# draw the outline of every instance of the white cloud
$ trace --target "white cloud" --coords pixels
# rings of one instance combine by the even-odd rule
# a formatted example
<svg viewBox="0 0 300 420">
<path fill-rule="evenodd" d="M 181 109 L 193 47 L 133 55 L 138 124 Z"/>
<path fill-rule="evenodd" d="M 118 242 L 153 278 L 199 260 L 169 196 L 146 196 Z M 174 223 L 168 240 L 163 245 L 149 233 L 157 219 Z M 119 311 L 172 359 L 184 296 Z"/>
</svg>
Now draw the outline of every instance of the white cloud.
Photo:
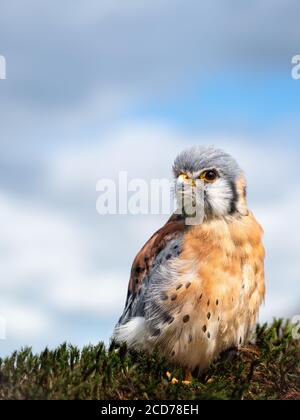
<svg viewBox="0 0 300 420">
<path fill-rule="evenodd" d="M 96 314 L 104 318 L 107 318 L 112 315 L 116 315 L 118 308 L 121 308 L 124 303 L 124 299 L 126 284 L 126 276 L 124 279 L 124 273 L 115 274 L 112 267 L 112 271 L 104 272 L 100 271 L 95 274 L 84 273 L 86 274 L 74 273 L 73 278 L 67 278 L 63 281 L 58 282 L 52 289 L 52 293 L 48 298 L 54 302 L 56 307 L 63 312 L 69 311 L 80 314 L 84 313 L 89 314 Z"/>
<path fill-rule="evenodd" d="M 51 323 L 49 316 L 43 311 L 25 304 L 16 302 L 12 297 L 10 301 L 3 302 L 1 298 L 0 309 L 0 316 L 5 322 L 5 339 L 10 340 L 21 340 L 25 343 L 30 344 L 30 341 L 35 339 L 40 336 L 46 334 L 50 327 Z M 0 350 L 1 352 L 1 345 Z"/>
<path fill-rule="evenodd" d="M 37 281 L 42 282 L 53 275 L 64 272 L 64 267 L 73 266 L 79 261 L 82 254 L 82 236 L 66 218 L 57 211 L 48 210 L 39 205 L 31 203 L 27 200 L 12 198 L 1 192 L 0 199 L 0 205 L 2 218 L 1 225 L 1 236 L 0 240 L 1 256 L 1 271 L 2 287 L 9 288 L 13 288 L 17 285 L 23 287 L 27 286 L 27 282 Z"/>
<path fill-rule="evenodd" d="M 121 283 L 121 275 L 103 272 L 99 268 L 96 272 L 90 260 L 90 252 L 91 246 L 85 232 L 78 222 L 72 222 L 64 215 L 57 211 L 50 211 L 44 208 L 38 208 L 24 201 L 9 198 L 1 193 L 0 198 L 1 214 L 5 222 L 1 228 L 0 248 L 1 282 L 2 293 L 0 300 L 2 306 L 5 296 L 9 296 L 10 301 L 16 295 L 28 294 L 38 292 L 39 304 L 45 303 L 45 307 L 52 305 L 55 309 L 56 305 L 61 309 L 82 312 L 97 313 L 103 316 L 121 301 L 115 293 L 115 289 L 120 289 Z"/>
<path fill-rule="evenodd" d="M 257 216 L 261 222 L 265 230 L 265 244 L 267 252 L 266 278 L 267 290 L 266 306 L 264 313 L 268 319 L 275 317 L 291 316 L 295 314 L 295 311 L 300 309 L 300 282 L 299 273 L 300 265 L 299 261 L 300 247 L 300 239 L 298 233 L 300 230 L 300 222 L 297 216 L 300 208 L 300 190 L 291 188 L 287 193 L 287 196 L 280 199 L 276 202 L 273 201 L 265 206 L 257 206 Z"/>
</svg>

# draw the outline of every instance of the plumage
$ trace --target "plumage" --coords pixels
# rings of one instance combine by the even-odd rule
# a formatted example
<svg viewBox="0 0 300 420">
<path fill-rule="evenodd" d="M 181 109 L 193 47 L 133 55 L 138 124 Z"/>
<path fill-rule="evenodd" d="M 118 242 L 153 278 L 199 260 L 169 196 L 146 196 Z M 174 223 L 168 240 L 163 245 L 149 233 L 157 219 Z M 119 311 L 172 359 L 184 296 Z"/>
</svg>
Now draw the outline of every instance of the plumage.
<svg viewBox="0 0 300 420">
<path fill-rule="evenodd" d="M 224 152 L 210 148 L 197 147 L 183 152 L 175 161 L 173 169 L 176 183 L 181 173 L 187 174 L 184 178 L 195 180 L 199 178 L 204 179 L 200 184 L 202 204 L 200 199 L 195 201 L 204 208 L 204 216 L 202 222 L 195 225 L 186 224 L 187 214 L 174 214 L 162 228 L 152 236 L 135 258 L 131 272 L 125 309 L 114 332 L 114 338 L 120 342 L 126 342 L 129 347 L 151 352 L 156 347 L 173 362 L 191 370 L 198 368 L 201 372 L 223 351 L 229 348 L 241 346 L 248 340 L 257 320 L 259 307 L 264 297 L 264 248 L 262 244 L 263 230 L 247 207 L 246 198 L 246 183 L 242 172 L 235 161 Z M 215 171 L 207 176 L 200 176 L 208 170 Z M 181 195 L 181 186 L 177 186 L 177 195 Z"/>
</svg>

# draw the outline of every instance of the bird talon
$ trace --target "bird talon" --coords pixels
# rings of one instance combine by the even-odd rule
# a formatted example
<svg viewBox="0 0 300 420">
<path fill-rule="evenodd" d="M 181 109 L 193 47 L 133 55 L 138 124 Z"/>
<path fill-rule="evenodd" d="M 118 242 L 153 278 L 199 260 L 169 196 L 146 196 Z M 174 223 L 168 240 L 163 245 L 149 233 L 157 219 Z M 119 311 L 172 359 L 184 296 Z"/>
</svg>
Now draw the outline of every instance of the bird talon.
<svg viewBox="0 0 300 420">
<path fill-rule="evenodd" d="M 182 380 L 182 384 L 186 385 L 190 385 L 192 383 L 188 380 L 184 380 L 183 382 Z"/>
</svg>

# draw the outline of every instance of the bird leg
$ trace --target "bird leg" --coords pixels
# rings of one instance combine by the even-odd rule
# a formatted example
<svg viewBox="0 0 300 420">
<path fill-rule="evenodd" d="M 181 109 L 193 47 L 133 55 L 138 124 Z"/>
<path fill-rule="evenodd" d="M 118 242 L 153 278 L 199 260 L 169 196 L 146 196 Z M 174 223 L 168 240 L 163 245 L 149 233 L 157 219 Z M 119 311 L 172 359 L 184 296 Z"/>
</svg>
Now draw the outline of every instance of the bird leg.
<svg viewBox="0 0 300 420">
<path fill-rule="evenodd" d="M 178 379 L 176 377 L 172 377 L 172 375 L 169 371 L 165 373 L 168 379 L 172 385 L 175 385 L 179 383 Z M 185 385 L 189 385 L 192 379 L 192 375 L 190 371 L 187 371 L 185 375 L 185 378 L 181 383 Z"/>
</svg>

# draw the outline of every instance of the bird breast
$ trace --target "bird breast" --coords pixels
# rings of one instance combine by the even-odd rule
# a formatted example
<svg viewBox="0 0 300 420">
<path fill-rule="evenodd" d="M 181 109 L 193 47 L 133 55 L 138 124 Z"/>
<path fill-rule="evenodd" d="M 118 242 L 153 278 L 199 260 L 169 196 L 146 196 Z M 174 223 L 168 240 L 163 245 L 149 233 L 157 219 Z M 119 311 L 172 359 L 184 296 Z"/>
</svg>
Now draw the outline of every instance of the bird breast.
<svg viewBox="0 0 300 420">
<path fill-rule="evenodd" d="M 227 348 L 242 345 L 249 336 L 256 323 L 259 307 L 264 296 L 264 249 L 262 243 L 262 229 L 250 212 L 248 216 L 226 220 L 214 220 L 192 228 L 184 235 L 181 254 L 176 258 L 163 264 L 153 276 L 152 285 L 146 296 L 145 316 L 146 332 L 144 347 L 150 349 L 157 345 L 161 348 L 166 356 L 174 361 L 191 369 L 197 367 L 204 370 L 214 358 Z"/>
</svg>

